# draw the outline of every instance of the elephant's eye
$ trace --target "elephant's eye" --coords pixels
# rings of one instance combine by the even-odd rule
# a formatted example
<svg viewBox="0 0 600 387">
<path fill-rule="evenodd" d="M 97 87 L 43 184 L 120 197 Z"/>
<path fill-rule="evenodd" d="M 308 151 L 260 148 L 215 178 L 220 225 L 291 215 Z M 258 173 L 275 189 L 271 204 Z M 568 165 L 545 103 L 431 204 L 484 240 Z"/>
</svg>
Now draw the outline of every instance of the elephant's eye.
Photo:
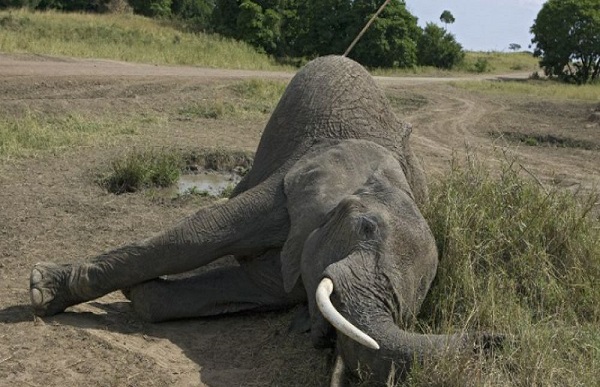
<svg viewBox="0 0 600 387">
<path fill-rule="evenodd" d="M 378 223 L 376 219 L 370 216 L 366 215 L 362 215 L 358 217 L 358 234 L 368 239 L 374 239 L 378 236 L 379 232 L 379 227 Z"/>
</svg>

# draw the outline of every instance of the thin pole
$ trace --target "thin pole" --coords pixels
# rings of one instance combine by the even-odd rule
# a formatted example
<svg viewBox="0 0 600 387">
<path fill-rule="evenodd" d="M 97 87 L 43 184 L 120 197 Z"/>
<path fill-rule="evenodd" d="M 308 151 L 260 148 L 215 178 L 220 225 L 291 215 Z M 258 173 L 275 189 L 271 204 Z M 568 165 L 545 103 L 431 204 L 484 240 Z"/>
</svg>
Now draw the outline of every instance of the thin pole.
<svg viewBox="0 0 600 387">
<path fill-rule="evenodd" d="M 346 50 L 343 55 L 345 57 L 349 54 L 356 44 L 364 34 L 374 21 L 388 4 L 392 0 L 386 0 L 380 7 L 377 11 L 371 18 L 350 45 Z"/>
</svg>

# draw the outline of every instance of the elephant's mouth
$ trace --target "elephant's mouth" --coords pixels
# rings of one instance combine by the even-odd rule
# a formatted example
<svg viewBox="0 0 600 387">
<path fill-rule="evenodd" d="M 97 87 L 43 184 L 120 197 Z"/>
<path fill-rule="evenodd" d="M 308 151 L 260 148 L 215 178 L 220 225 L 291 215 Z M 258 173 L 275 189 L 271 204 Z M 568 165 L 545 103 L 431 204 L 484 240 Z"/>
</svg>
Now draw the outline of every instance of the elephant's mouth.
<svg viewBox="0 0 600 387">
<path fill-rule="evenodd" d="M 378 343 L 371 337 L 355 326 L 340 314 L 332 303 L 330 297 L 334 289 L 333 281 L 329 278 L 325 277 L 321 281 L 318 286 L 316 292 L 316 303 L 324 318 L 336 328 L 338 332 L 343 334 L 355 341 L 371 349 L 378 350 L 380 347 Z"/>
</svg>

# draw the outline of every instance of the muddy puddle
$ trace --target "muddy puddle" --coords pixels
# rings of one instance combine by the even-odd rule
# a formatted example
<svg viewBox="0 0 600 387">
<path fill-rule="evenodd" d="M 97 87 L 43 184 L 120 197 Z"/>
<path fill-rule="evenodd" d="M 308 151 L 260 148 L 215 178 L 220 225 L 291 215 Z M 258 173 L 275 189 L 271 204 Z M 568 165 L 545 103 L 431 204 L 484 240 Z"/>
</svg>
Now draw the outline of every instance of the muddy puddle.
<svg viewBox="0 0 600 387">
<path fill-rule="evenodd" d="M 242 177 L 237 174 L 228 172 L 228 173 L 207 171 L 194 174 L 185 174 L 181 176 L 177 184 L 177 194 L 198 194 L 208 196 L 222 196 L 225 191 L 229 191 L 241 181 Z"/>
</svg>

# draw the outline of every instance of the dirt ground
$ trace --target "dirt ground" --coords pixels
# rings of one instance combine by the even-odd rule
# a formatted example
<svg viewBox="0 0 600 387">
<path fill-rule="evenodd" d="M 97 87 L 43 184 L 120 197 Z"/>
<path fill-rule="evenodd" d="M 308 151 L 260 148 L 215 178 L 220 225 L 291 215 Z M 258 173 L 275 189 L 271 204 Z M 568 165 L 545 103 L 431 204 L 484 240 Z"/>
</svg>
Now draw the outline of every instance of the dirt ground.
<svg viewBox="0 0 600 387">
<path fill-rule="evenodd" d="M 120 293 L 114 293 L 51 318 L 35 318 L 29 306 L 28 280 L 31 267 L 38 261 L 73 262 L 155 233 L 198 208 L 194 201 L 159 200 L 146 192 L 116 196 L 103 190 L 94 179 L 117 156 L 137 147 L 255 149 L 268 115 L 251 119 L 181 119 L 176 110 L 186 102 L 208 98 L 220 87 L 247 77 L 289 79 L 293 74 L 152 66 L 107 61 L 0 55 L 0 114 L 8 116 L 30 111 L 45 114 L 79 113 L 88 117 L 110 117 L 123 120 L 143 112 L 154 118 L 137 134 L 95 144 L 42 153 L 33 157 L 0 158 L 0 386 L 206 386 L 326 385 L 332 354 L 312 349 L 307 335 L 288 334 L 288 325 L 295 311 L 263 314 L 248 314 L 147 325 L 137 319 Z M 454 153 L 462 160 L 467 148 L 494 167 L 505 153 L 516 156 L 524 171 L 549 188 L 556 186 L 572 190 L 589 189 L 600 186 L 600 127 L 587 119 L 596 104 L 476 93 L 464 90 L 446 82 L 419 78 L 403 79 L 379 79 L 398 114 L 413 124 L 414 147 L 432 180 L 447 171 Z M 518 133 L 528 136 L 552 135 L 591 144 L 590 148 L 530 146 L 501 137 L 497 133 Z"/>
</svg>

